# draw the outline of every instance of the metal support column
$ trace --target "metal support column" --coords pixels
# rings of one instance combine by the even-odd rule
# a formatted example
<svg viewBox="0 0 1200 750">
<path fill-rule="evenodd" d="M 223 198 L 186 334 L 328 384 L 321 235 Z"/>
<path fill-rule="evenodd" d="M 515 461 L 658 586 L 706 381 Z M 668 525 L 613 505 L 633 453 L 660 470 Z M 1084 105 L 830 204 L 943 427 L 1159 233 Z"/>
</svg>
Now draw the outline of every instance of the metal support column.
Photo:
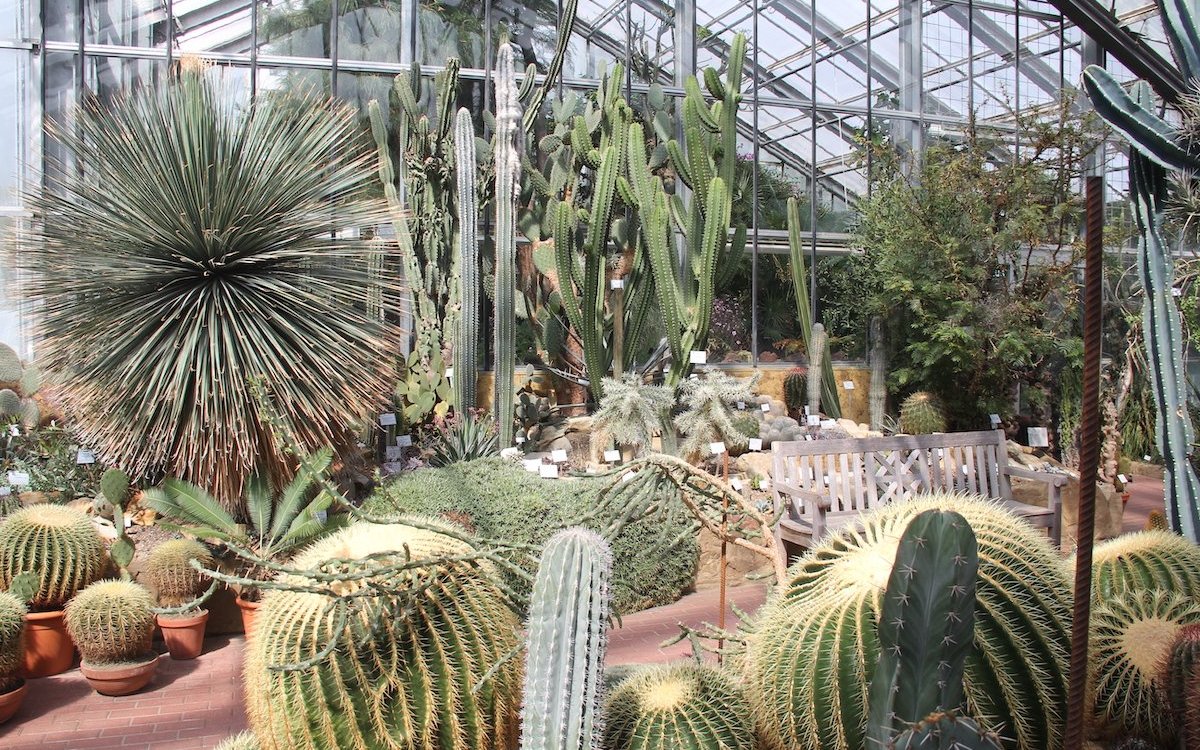
<svg viewBox="0 0 1200 750">
<path fill-rule="evenodd" d="M 923 151 L 924 134 L 920 121 L 923 111 L 923 17 L 921 0 L 900 0 L 898 22 L 899 44 L 899 108 L 906 115 L 893 121 L 893 139 L 906 148 L 915 161 Z"/>
</svg>

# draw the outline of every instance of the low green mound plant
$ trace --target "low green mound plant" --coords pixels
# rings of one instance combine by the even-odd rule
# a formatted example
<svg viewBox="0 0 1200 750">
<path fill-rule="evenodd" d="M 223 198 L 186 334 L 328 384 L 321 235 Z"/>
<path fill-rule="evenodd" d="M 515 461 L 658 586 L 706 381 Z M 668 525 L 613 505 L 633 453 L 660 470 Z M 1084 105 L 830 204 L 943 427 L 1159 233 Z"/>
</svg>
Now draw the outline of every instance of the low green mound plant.
<svg viewBox="0 0 1200 750">
<path fill-rule="evenodd" d="M 103 543 L 91 521 L 83 513 L 64 506 L 44 504 L 20 510 L 7 517 L 0 525 L 0 589 L 8 589 L 17 575 L 32 571 L 37 577 L 37 589 L 27 601 L 31 610 L 46 610 L 60 608 L 79 591 L 102 575 L 106 563 Z"/>
<path fill-rule="evenodd" d="M 1168 531 L 1144 531 L 1120 536 L 1096 545 L 1093 554 L 1093 591 L 1096 598 L 1101 601 L 1123 593 L 1154 589 L 1173 591 L 1200 601 L 1200 547 L 1180 536 Z M 1073 564 L 1073 557 L 1067 564 Z"/>
<path fill-rule="evenodd" d="M 27 610 L 25 604 L 13 594 L 6 592 L 0 592 L 0 695 L 7 693 L 21 685 L 25 646 L 24 619 Z"/>
<path fill-rule="evenodd" d="M 901 431 L 907 434 L 928 434 L 946 431 L 947 423 L 944 409 L 939 399 L 931 393 L 921 391 L 912 394 L 904 400 L 900 408 L 899 422 Z"/>
<path fill-rule="evenodd" d="M 1168 660 L 1177 636 L 1184 626 L 1200 623 L 1200 606 L 1191 599 L 1178 593 L 1155 589 L 1126 592 L 1098 600 L 1092 611 L 1090 642 L 1092 678 L 1097 713 L 1105 719 L 1119 724 L 1131 733 L 1165 743 L 1173 742 L 1178 728 L 1171 707 L 1170 699 L 1161 680 L 1161 669 Z"/>
<path fill-rule="evenodd" d="M 543 480 L 507 460 L 491 458 L 409 473 L 379 489 L 364 505 L 365 511 L 380 516 L 410 513 L 451 518 L 470 525 L 478 536 L 541 546 L 556 531 L 580 523 L 595 531 L 602 531 L 611 518 L 589 518 L 604 479 Z M 612 589 L 614 611 L 623 614 L 674 601 L 693 584 L 698 562 L 698 546 L 693 537 L 686 538 L 690 528 L 682 518 L 665 522 L 656 517 L 627 524 L 611 541 L 614 560 Z M 529 593 L 529 581 L 506 574 L 505 581 L 521 594 Z M 663 503 L 678 503 L 678 499 L 663 497 Z"/>
<path fill-rule="evenodd" d="M 208 582 L 208 578 L 193 566 L 192 561 L 196 561 L 205 568 L 212 568 L 214 559 L 207 546 L 200 542 L 188 539 L 176 539 L 164 542 L 150 552 L 147 558 L 144 576 L 157 593 L 159 605 L 165 607 L 179 607 L 195 600 L 202 594 Z"/>
<path fill-rule="evenodd" d="M 246 713 L 262 746 L 303 750 L 384 747 L 400 750 L 483 750 L 511 748 L 517 732 L 521 659 L 513 658 L 519 625 L 487 563 L 468 557 L 473 549 L 444 523 L 409 521 L 418 524 L 356 524 L 312 545 L 292 561 L 297 572 L 281 580 L 309 590 L 272 590 L 264 596 L 245 660 Z M 437 563 L 396 570 L 394 564 L 433 558 Z M 335 582 L 318 577 L 323 573 L 346 573 Z"/>
<path fill-rule="evenodd" d="M 65 611 L 66 626 L 85 663 L 96 666 L 140 661 L 150 650 L 155 620 L 153 595 L 144 586 L 128 581 L 103 580 L 93 583 L 81 591 L 67 605 Z"/>
<path fill-rule="evenodd" d="M 1066 704 L 1071 589 L 1060 559 L 1045 537 L 1023 521 L 982 498 L 951 494 L 938 494 L 888 506 L 861 519 L 861 530 L 848 530 L 819 544 L 788 571 L 788 579 L 757 617 L 749 635 L 743 666 L 748 696 L 768 750 L 858 750 L 864 746 L 867 723 L 867 692 L 880 650 L 878 627 L 885 587 L 892 572 L 901 535 L 913 518 L 927 510 L 950 510 L 961 514 L 975 532 L 978 548 L 977 599 L 973 645 L 966 657 L 964 682 L 967 704 L 986 730 L 995 730 L 1010 739 L 1009 750 L 1058 750 Z"/>
<path fill-rule="evenodd" d="M 750 710 L 742 691 L 726 674 L 713 667 L 685 663 L 650 668 L 637 672 L 620 683 L 605 701 L 605 729 L 602 747 L 606 750 L 753 750 L 756 744 Z"/>
</svg>

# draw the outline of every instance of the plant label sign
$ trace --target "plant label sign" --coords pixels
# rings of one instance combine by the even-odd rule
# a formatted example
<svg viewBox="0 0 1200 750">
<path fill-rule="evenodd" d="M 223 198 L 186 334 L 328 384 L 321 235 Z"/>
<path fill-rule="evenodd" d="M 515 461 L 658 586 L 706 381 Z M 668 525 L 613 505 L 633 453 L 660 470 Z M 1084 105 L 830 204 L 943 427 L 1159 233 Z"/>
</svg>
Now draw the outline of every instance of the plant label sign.
<svg viewBox="0 0 1200 750">
<path fill-rule="evenodd" d="M 763 403 L 760 407 L 761 411 L 765 413 L 770 413 L 771 408 L 769 403 Z"/>
<path fill-rule="evenodd" d="M 615 278 L 610 280 L 610 289 L 615 290 L 624 288 L 624 278 Z"/>
<path fill-rule="evenodd" d="M 445 371 L 445 379 L 449 380 L 453 379 L 454 371 L 454 367 L 448 367 Z"/>
<path fill-rule="evenodd" d="M 740 479 L 736 478 L 732 478 L 730 482 L 730 486 L 735 490 L 740 492 L 743 488 L 743 484 Z"/>
<path fill-rule="evenodd" d="M 397 424 L 397 419 L 395 413 L 382 413 L 379 417 L 379 424 L 382 426 L 393 426 Z"/>
<path fill-rule="evenodd" d="M 855 385 L 854 381 L 850 380 L 843 381 L 843 386 L 844 390 L 855 390 Z"/>
<path fill-rule="evenodd" d="M 726 447 L 724 442 L 714 442 L 709 444 L 710 452 L 714 455 L 720 455 L 726 453 Z"/>
<path fill-rule="evenodd" d="M 413 443 L 411 435 L 407 434 L 403 435 L 398 435 L 396 438 L 396 444 L 398 448 L 410 447 Z"/>
<path fill-rule="evenodd" d="M 522 461 L 525 470 L 532 473 L 539 471 L 543 461 L 539 458 L 527 459 Z"/>
<path fill-rule="evenodd" d="M 7 480 L 9 485 L 16 487 L 28 486 L 31 483 L 30 474 L 24 471 L 9 471 L 7 474 Z"/>
<path fill-rule="evenodd" d="M 702 350 L 691 350 L 689 357 L 690 364 L 707 364 L 707 352 Z"/>
<path fill-rule="evenodd" d="M 606 450 L 603 455 L 604 461 L 608 463 L 615 463 L 620 461 L 621 457 L 620 450 Z"/>
<path fill-rule="evenodd" d="M 539 467 L 539 476 L 543 478 L 559 478 L 559 468 L 557 464 L 541 464 Z"/>
<path fill-rule="evenodd" d="M 1173 297 L 1181 297 L 1183 293 L 1182 289 L 1178 287 L 1174 287 L 1170 290 Z"/>
<path fill-rule="evenodd" d="M 746 403 L 743 401 L 739 401 L 738 400 L 737 405 L 738 410 L 745 410 L 746 408 Z"/>
<path fill-rule="evenodd" d="M 398 446 L 387 446 L 385 449 L 385 460 L 388 462 L 392 462 L 399 461 L 402 457 L 402 449 Z"/>
<path fill-rule="evenodd" d="M 93 450 L 81 449 L 77 451 L 76 459 L 76 463 L 81 465 L 88 464 L 94 464 L 96 460 Z"/>
<path fill-rule="evenodd" d="M 771 481 L 767 478 L 763 478 L 760 482 L 760 489 L 765 491 L 770 490 L 771 486 Z"/>
<path fill-rule="evenodd" d="M 761 451 L 763 446 L 761 438 L 750 438 L 748 442 L 748 446 L 749 450 L 754 451 Z"/>
<path fill-rule="evenodd" d="M 1048 433 L 1048 429 L 1044 427 L 1030 427 L 1028 430 L 1029 443 L 1030 447 L 1049 447 Z"/>
<path fill-rule="evenodd" d="M 557 449 L 552 451 L 551 456 L 552 460 L 556 463 L 562 463 L 568 461 L 568 455 L 566 449 Z"/>
<path fill-rule="evenodd" d="M 1127 484 L 1128 482 L 1126 475 L 1122 474 L 1118 474 L 1117 478 L 1120 483 L 1123 484 Z"/>
<path fill-rule="evenodd" d="M 523 436 L 518 435 L 514 438 L 516 445 L 520 445 L 526 442 L 526 438 Z"/>
<path fill-rule="evenodd" d="M 809 414 L 806 419 L 807 426 L 812 427 L 821 427 L 821 420 L 819 415 L 815 415 Z"/>
<path fill-rule="evenodd" d="M 820 427 L 824 429 L 836 428 L 838 423 L 834 420 L 821 420 L 819 423 Z"/>
<path fill-rule="evenodd" d="M 1001 424 L 1001 419 L 999 415 L 994 413 L 989 415 L 990 422 L 993 429 L 998 428 Z"/>
</svg>

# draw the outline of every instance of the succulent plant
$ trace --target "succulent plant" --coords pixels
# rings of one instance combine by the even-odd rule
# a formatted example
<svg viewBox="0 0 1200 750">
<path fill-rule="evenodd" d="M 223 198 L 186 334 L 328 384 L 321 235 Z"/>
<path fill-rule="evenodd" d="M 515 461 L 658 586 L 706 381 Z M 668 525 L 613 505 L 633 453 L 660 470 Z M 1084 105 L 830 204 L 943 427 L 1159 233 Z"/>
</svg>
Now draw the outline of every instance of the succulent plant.
<svg viewBox="0 0 1200 750">
<path fill-rule="evenodd" d="M 1097 713 L 1106 719 L 1118 723 L 1130 732 L 1168 744 L 1175 738 L 1177 728 L 1169 697 L 1160 680 L 1160 670 L 1168 658 L 1178 633 L 1184 626 L 1200 622 L 1200 605 L 1190 598 L 1177 593 L 1155 589 L 1123 592 L 1098 601 L 1093 608 L 1090 628 L 1093 686 Z"/>
<path fill-rule="evenodd" d="M 807 381 L 807 370 L 801 369 L 794 369 L 788 373 L 784 380 L 783 391 L 785 406 L 789 414 L 799 414 L 806 403 L 808 390 Z"/>
<path fill-rule="evenodd" d="M 22 401 L 20 395 L 13 390 L 5 388 L 0 390 L 0 416 L 10 417 L 20 415 L 22 406 Z"/>
<path fill-rule="evenodd" d="M 194 559 L 207 569 L 213 565 L 214 559 L 207 546 L 200 542 L 188 539 L 176 539 L 164 542 L 151 551 L 146 561 L 145 574 L 150 584 L 156 591 L 159 605 L 165 607 L 178 607 L 194 600 L 203 592 L 207 579 L 205 575 L 192 566 Z"/>
<path fill-rule="evenodd" d="M 516 649 L 518 624 L 485 564 L 454 559 L 471 551 L 467 543 L 429 528 L 440 524 L 422 521 L 422 528 L 404 524 L 356 524 L 314 544 L 292 560 L 297 570 L 337 569 L 364 575 L 358 579 L 326 584 L 301 576 L 288 578 L 305 587 L 327 588 L 329 595 L 310 591 L 274 590 L 264 595 L 245 663 L 246 704 L 251 726 L 263 747 L 305 750 L 351 747 L 385 747 L 407 750 L 486 750 L 511 747 L 516 733 L 520 660 L 505 657 Z M 369 571 L 407 558 L 433 559 L 434 563 L 391 574 L 387 586 L 400 588 L 399 593 L 361 595 L 342 621 L 330 596 L 356 594 L 375 582 Z M 331 654 L 326 651 L 331 639 L 337 644 Z M 313 663 L 324 651 L 329 658 Z"/>
<path fill-rule="evenodd" d="M 30 570 L 38 576 L 38 587 L 27 603 L 34 611 L 60 607 L 80 590 L 102 575 L 105 563 L 103 543 L 91 521 L 83 514 L 65 506 L 43 504 L 19 510 L 0 523 L 0 589 L 7 589 L 17 575 Z"/>
<path fill-rule="evenodd" d="M 556 533 L 544 547 L 534 584 L 529 617 L 525 684 L 522 709 L 521 750 L 575 750 L 595 747 L 608 622 L 612 557 L 608 543 L 596 533 L 575 526 Z"/>
<path fill-rule="evenodd" d="M 1168 698 L 1180 737 L 1182 750 L 1200 750 L 1200 624 L 1193 623 L 1180 628 L 1160 671 L 1159 682 Z"/>
<path fill-rule="evenodd" d="M 683 663 L 640 670 L 622 681 L 605 700 L 603 750 L 752 750 L 755 746 L 754 730 L 748 705 L 741 689 L 724 673 L 711 666 Z"/>
<path fill-rule="evenodd" d="M 673 390 L 667 387 L 649 384 L 636 375 L 628 374 L 619 379 L 605 378 L 603 386 L 603 396 L 593 417 L 593 439 L 612 438 L 618 445 L 626 447 L 638 454 L 651 451 L 654 434 L 663 431 L 674 401 Z"/>
<path fill-rule="evenodd" d="M 924 391 L 918 391 L 906 398 L 901 405 L 899 418 L 901 430 L 905 433 L 914 435 L 919 434 L 928 434 L 946 431 L 946 419 L 941 402 L 936 396 Z"/>
<path fill-rule="evenodd" d="M 1167 532 L 1171 531 L 1165 512 L 1158 509 L 1152 509 L 1149 513 L 1143 530 L 1150 531 L 1162 531 Z"/>
<path fill-rule="evenodd" d="M 737 430 L 730 405 L 738 401 L 747 402 L 753 398 L 753 389 L 758 381 L 758 375 L 746 380 L 731 377 L 720 371 L 714 370 L 706 373 L 704 377 L 684 381 L 680 386 L 680 399 L 685 409 L 674 418 L 676 428 L 685 436 L 679 448 L 680 456 L 710 456 L 709 444 L 722 441 L 728 445 L 746 445 L 749 437 Z"/>
<path fill-rule="evenodd" d="M 495 252 L 494 285 L 494 388 L 493 407 L 499 432 L 500 448 L 508 448 L 513 442 L 514 389 L 516 319 L 515 304 L 516 274 L 516 214 L 520 188 L 521 165 L 518 142 L 520 137 L 522 115 L 513 62 L 513 50 L 510 44 L 502 43 L 498 52 L 494 78 L 496 108 L 495 117 L 496 129 L 493 148 L 495 226 L 493 232 Z"/>
<path fill-rule="evenodd" d="M 476 159 L 475 134 L 469 109 L 459 108 L 454 125 L 454 146 L 459 227 L 459 268 L 458 291 L 460 311 L 455 339 L 453 343 L 455 404 L 458 409 L 466 411 L 476 408 L 476 395 L 479 366 L 478 347 L 480 302 L 477 174 L 479 170 Z"/>
<path fill-rule="evenodd" d="M 7 592 L 0 592 L 0 695 L 10 691 L 21 684 L 25 644 L 24 617 L 27 612 L 26 606 L 17 596 Z"/>
<path fill-rule="evenodd" d="M 823 325 L 819 323 L 813 323 L 808 339 L 809 348 L 808 353 L 809 369 L 816 373 L 822 373 L 828 344 L 828 338 Z M 821 414 L 821 406 L 823 379 L 814 377 L 807 382 L 807 394 L 808 414 L 813 415 Z"/>
<path fill-rule="evenodd" d="M 867 694 L 880 646 L 877 626 L 883 607 L 883 593 L 894 564 L 901 534 L 913 518 L 925 510 L 952 510 L 965 517 L 978 541 L 979 568 L 974 643 L 965 661 L 966 703 L 987 729 L 999 729 L 1021 750 L 1057 750 L 1062 744 L 1061 732 L 1067 692 L 1066 667 L 1069 650 L 1070 584 L 1060 560 L 1047 539 L 1021 520 L 981 498 L 952 494 L 936 494 L 885 507 L 860 519 L 861 527 L 826 540 L 794 565 L 773 600 L 760 611 L 749 638 L 743 666 L 749 698 L 769 750 L 856 750 L 864 746 Z"/>
<path fill-rule="evenodd" d="M 262 747 L 253 733 L 249 731 L 245 731 L 225 739 L 214 748 L 214 750 L 261 750 Z"/>
<path fill-rule="evenodd" d="M 19 383 L 24 369 L 20 358 L 16 351 L 7 345 L 0 343 L 0 382 L 7 385 Z"/>
<path fill-rule="evenodd" d="M 1093 592 L 1096 599 L 1101 601 L 1119 594 L 1157 588 L 1182 593 L 1200 601 L 1200 548 L 1183 537 L 1167 531 L 1144 531 L 1120 536 L 1096 545 L 1093 552 Z"/>
<path fill-rule="evenodd" d="M 65 611 L 66 627 L 77 647 L 84 662 L 94 666 L 135 661 L 150 651 L 155 623 L 154 598 L 147 588 L 129 581 L 101 580 L 89 585 L 68 602 Z"/>
</svg>

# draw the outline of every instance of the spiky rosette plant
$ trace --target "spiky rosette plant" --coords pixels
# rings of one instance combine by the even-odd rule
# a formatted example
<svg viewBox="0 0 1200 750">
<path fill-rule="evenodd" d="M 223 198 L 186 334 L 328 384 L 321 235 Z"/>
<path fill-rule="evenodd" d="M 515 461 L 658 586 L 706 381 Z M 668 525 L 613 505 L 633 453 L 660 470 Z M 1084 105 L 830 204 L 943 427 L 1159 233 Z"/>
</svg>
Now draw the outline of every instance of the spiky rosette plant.
<svg viewBox="0 0 1200 750">
<path fill-rule="evenodd" d="M 985 730 L 996 730 L 1012 741 L 1005 747 L 1024 750 L 1054 750 L 1061 747 L 1069 647 L 1070 584 L 1058 556 L 1043 535 L 990 501 L 956 494 L 936 494 L 885 507 L 861 518 L 861 529 L 849 530 L 820 544 L 789 570 L 787 580 L 770 604 L 761 610 L 748 642 L 743 665 L 748 694 L 767 748 L 774 750 L 857 750 L 865 745 L 867 695 L 880 647 L 878 627 L 883 595 L 903 531 L 917 514 L 929 509 L 950 510 L 962 514 L 976 534 L 979 560 L 974 645 L 966 657 L 964 680 L 968 715 L 978 717 Z"/>
<path fill-rule="evenodd" d="M 946 431 L 946 419 L 943 406 L 937 397 L 927 392 L 919 391 L 908 396 L 901 405 L 899 418 L 901 431 L 908 434 L 927 434 Z"/>
<path fill-rule="evenodd" d="M 25 646 L 24 619 L 27 609 L 24 603 L 13 594 L 6 592 L 0 592 L 0 696 L 21 685 Z"/>
<path fill-rule="evenodd" d="M 593 440 L 610 438 L 619 445 L 630 449 L 636 454 L 651 451 L 653 436 L 664 429 L 667 417 L 674 402 L 672 388 L 645 383 L 638 375 L 629 374 L 619 379 L 607 378 L 603 380 L 603 395 L 593 416 Z"/>
<path fill-rule="evenodd" d="M 316 591 L 278 590 L 267 592 L 257 616 L 255 636 L 248 648 L 245 667 L 246 701 L 250 724 L 263 748 L 295 750 L 360 747 L 412 750 L 484 750 L 512 747 L 518 724 L 520 659 L 510 658 L 516 646 L 519 625 L 486 563 L 455 558 L 472 555 L 472 547 L 443 523 L 422 521 L 384 525 L 357 524 L 314 544 L 294 559 L 293 567 L 319 577 L 291 576 L 282 581 Z M 384 570 L 408 559 L 433 561 L 372 578 L 371 570 Z M 359 574 L 322 582 L 321 571 Z"/>
<path fill-rule="evenodd" d="M 95 666 L 136 661 L 150 651 L 155 620 L 153 595 L 145 587 L 129 581 L 105 580 L 93 583 L 78 593 L 65 607 L 66 626 L 85 663 Z"/>
<path fill-rule="evenodd" d="M 605 726 L 603 745 L 604 750 L 753 750 L 755 743 L 754 730 L 748 704 L 742 691 L 726 674 L 713 667 L 684 663 L 647 668 L 623 680 L 605 701 Z"/>
<path fill-rule="evenodd" d="M 1200 547 L 1180 536 L 1168 531 L 1144 531 L 1120 536 L 1096 545 L 1093 554 L 1093 595 L 1100 602 L 1115 595 L 1156 588 L 1180 593 L 1200 601 Z M 1067 564 L 1073 566 L 1073 556 Z"/>
<path fill-rule="evenodd" d="M 246 731 L 227 738 L 217 745 L 214 750 L 261 750 L 261 746 L 252 732 Z"/>
<path fill-rule="evenodd" d="M 1184 626 L 1200 622 L 1200 607 L 1190 598 L 1171 592 L 1156 589 L 1126 592 L 1097 602 L 1092 611 L 1090 640 L 1091 668 L 1096 708 L 1100 716 L 1118 723 L 1130 732 L 1166 743 L 1172 741 L 1178 731 L 1169 697 L 1160 679 L 1160 671 L 1167 660 L 1177 635 Z"/>
<path fill-rule="evenodd" d="M 28 599 L 28 606 L 35 611 L 59 608 L 79 591 L 102 575 L 105 563 L 103 543 L 91 521 L 83 513 L 64 506 L 43 504 L 16 511 L 0 523 L 0 589 L 8 589 L 17 575 L 31 571 L 37 579 L 37 588 Z"/>
<path fill-rule="evenodd" d="M 201 64 L 182 64 L 173 80 L 81 109 L 69 127 L 50 126 L 52 135 L 85 170 L 70 164 L 47 170 L 48 189 L 25 197 L 35 217 L 17 255 L 27 274 L 24 291 L 39 309 L 41 363 L 59 375 L 63 409 L 73 415 L 84 443 L 137 478 L 165 474 L 201 483 L 230 508 L 237 503 L 244 479 L 258 465 L 280 479 L 288 465 L 260 420 L 248 380 L 264 378 L 303 447 L 352 446 L 352 427 L 376 408 L 390 388 L 389 363 L 395 350 L 386 316 L 368 316 L 367 299 L 394 300 L 395 273 L 371 273 L 372 263 L 387 248 L 355 230 L 377 225 L 386 217 L 382 201 L 374 197 L 373 154 L 364 147 L 357 110 L 347 105 L 288 92 L 266 92 L 249 108 L 211 83 Z"/>
<path fill-rule="evenodd" d="M 148 583 L 157 591 L 158 603 L 164 607 L 178 607 L 199 598 L 207 584 L 207 577 L 193 566 L 192 561 L 196 561 L 205 568 L 212 568 L 214 559 L 207 546 L 197 541 L 188 539 L 168 540 L 152 550 L 146 561 L 145 572 Z"/>
</svg>

